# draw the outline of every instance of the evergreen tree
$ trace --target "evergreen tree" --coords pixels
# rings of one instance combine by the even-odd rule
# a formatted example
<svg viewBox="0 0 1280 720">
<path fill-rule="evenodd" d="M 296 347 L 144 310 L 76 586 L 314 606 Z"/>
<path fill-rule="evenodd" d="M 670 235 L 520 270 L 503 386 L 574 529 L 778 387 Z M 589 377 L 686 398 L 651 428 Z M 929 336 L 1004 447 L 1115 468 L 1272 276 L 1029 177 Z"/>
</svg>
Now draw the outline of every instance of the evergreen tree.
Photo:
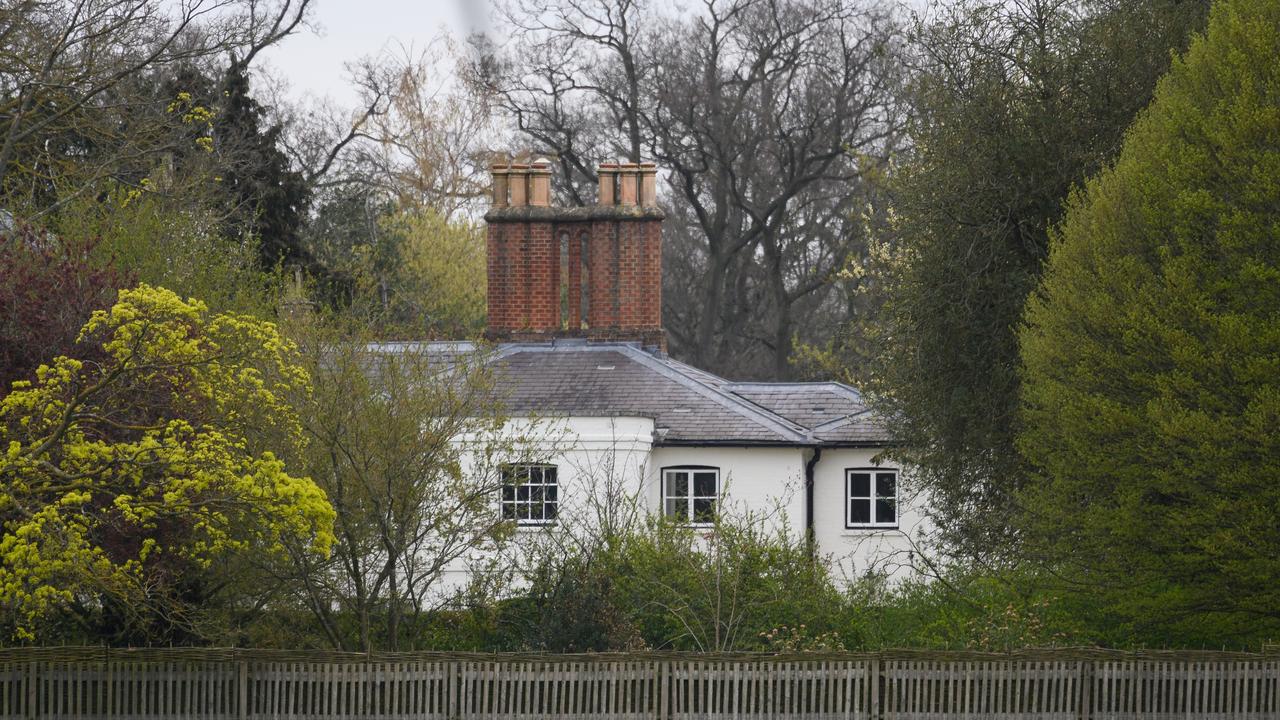
<svg viewBox="0 0 1280 720">
<path fill-rule="evenodd" d="M 947 546 L 961 557 L 978 557 L 1017 546 L 1009 522 L 1016 514 L 1016 491 L 1027 472 L 1013 445 L 1018 394 L 1016 326 L 1047 254 L 1048 228 L 1059 219 L 1068 190 L 1114 156 L 1125 128 L 1146 103 L 1171 54 L 1201 22 L 1204 3 L 1143 0 L 1136 2 L 1003 2 L 964 0 L 937 8 L 917 29 L 916 47 L 923 66 L 914 81 L 913 149 L 892 181 L 894 252 L 882 274 L 887 309 L 851 334 L 867 338 L 871 367 L 853 375 L 872 395 L 905 446 L 904 458 L 918 465 Z"/>
<path fill-rule="evenodd" d="M 1022 343 L 1024 426 L 1018 446 L 1042 475 L 1024 494 L 1032 547 L 1043 552 L 1068 587 L 1104 599 L 1121 637 L 1144 642 L 1228 642 L 1275 637 L 1280 628 L 1280 278 L 1280 5 L 1276 0 L 1225 0 L 1214 7 L 1206 37 L 1196 40 L 1159 86 L 1152 104 L 1130 131 L 1116 165 L 1097 176 L 1073 199 L 1047 264 L 1042 289 L 1029 303 Z"/>
<path fill-rule="evenodd" d="M 310 198 L 310 188 L 302 174 L 292 168 L 288 158 L 277 146 L 282 127 L 278 124 L 265 127 L 265 109 L 249 95 L 249 80 L 245 67 L 234 61 L 226 72 L 218 113 L 213 121 L 213 139 L 223 167 L 220 182 L 229 194 L 234 209 L 229 219 L 233 234 L 248 233 L 258 236 L 262 263 L 267 269 L 282 264 L 301 266 L 313 271 L 319 270 L 301 240 L 300 233 Z"/>
</svg>

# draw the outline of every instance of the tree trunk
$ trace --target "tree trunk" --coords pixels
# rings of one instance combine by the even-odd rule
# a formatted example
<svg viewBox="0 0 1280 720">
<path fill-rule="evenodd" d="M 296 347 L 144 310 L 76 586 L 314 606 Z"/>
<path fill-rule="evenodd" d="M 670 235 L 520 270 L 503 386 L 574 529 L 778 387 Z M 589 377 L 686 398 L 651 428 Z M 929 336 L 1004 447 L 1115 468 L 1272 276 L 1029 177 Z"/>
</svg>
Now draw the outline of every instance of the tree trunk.
<svg viewBox="0 0 1280 720">
<path fill-rule="evenodd" d="M 400 597 L 398 591 L 398 579 L 395 571 L 393 558 L 389 575 L 388 610 L 388 626 L 387 630 L 388 636 L 387 645 L 389 650 L 394 651 L 398 650 L 398 644 L 401 610 Z"/>
<path fill-rule="evenodd" d="M 10 163 L 12 162 L 18 137 L 21 131 L 22 123 L 25 115 L 30 109 L 31 103 L 29 95 L 20 102 L 17 110 L 12 117 L 3 145 L 0 149 L 0 193 L 3 192 Z"/>
<path fill-rule="evenodd" d="M 791 299 L 787 290 L 782 264 L 781 251 L 774 237 L 766 236 L 761 243 L 768 261 L 769 289 L 775 310 L 772 332 L 773 380 L 780 381 L 788 380 L 791 376 L 791 358 L 793 342 L 793 333 L 791 309 L 790 305 Z"/>
<path fill-rule="evenodd" d="M 711 270 L 706 276 L 702 294 L 701 314 L 696 336 L 696 345 L 693 349 L 695 365 L 709 369 L 715 369 L 713 346 L 717 338 L 716 330 L 722 302 L 724 277 L 727 270 L 727 260 L 718 253 L 717 249 L 713 248 L 708 263 Z"/>
</svg>

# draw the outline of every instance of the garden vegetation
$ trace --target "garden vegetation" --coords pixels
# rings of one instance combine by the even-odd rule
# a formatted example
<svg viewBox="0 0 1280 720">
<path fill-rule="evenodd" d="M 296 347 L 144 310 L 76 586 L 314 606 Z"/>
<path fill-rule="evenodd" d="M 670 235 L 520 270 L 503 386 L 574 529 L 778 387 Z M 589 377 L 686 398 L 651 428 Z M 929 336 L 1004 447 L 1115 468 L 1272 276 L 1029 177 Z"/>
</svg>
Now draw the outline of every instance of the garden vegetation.
<svg viewBox="0 0 1280 720">
<path fill-rule="evenodd" d="M 713 0 L 678 18 L 636 0 L 508 3 L 500 21 L 513 46 L 435 44 L 419 55 L 388 55 L 352 65 L 360 108 L 295 107 L 275 97 L 257 58 L 312 17 L 309 0 L 228 1 L 215 24 L 194 4 L 145 0 L 54 0 L 0 14 L 0 643 L 324 647 L 352 650 L 853 650 L 903 647 L 1002 649 L 1051 645 L 1255 647 L 1280 637 L 1280 84 L 1280 0 L 937 0 L 913 15 L 870 0 Z M 515 528 L 490 512 L 506 461 L 533 462 L 549 446 L 535 417 L 526 437 L 502 437 L 506 414 L 480 350 L 447 366 L 425 351 L 375 352 L 374 340 L 479 338 L 484 320 L 483 178 L 497 145 L 553 155 L 567 200 L 584 198 L 600 159 L 655 160 L 666 169 L 664 315 L 675 355 L 736 379 L 840 378 L 858 386 L 903 441 L 890 454 L 913 467 L 938 533 L 918 540 L 920 575 L 897 583 L 873 572 L 838 578 L 785 519 L 725 513 L 710 530 L 675 527 L 631 509 L 602 508 L 599 522 L 547 538 L 514 568 L 475 567 L 473 586 L 440 598 L 446 564 L 503 554 Z"/>
</svg>

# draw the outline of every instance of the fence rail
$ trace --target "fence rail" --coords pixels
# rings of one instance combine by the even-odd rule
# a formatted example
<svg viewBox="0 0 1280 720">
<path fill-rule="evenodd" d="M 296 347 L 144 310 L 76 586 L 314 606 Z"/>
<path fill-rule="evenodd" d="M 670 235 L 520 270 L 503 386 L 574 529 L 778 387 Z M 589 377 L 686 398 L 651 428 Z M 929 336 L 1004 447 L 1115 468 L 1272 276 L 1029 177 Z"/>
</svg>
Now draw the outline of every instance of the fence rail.
<svg viewBox="0 0 1280 720">
<path fill-rule="evenodd" d="M 1280 653 L 1147 652 L 1131 653 L 1085 650 L 1034 651 L 1008 654 L 908 651 L 859 654 L 787 655 L 747 654 L 619 654 L 573 655 L 428 653 L 374 654 L 208 649 L 13 648 L 0 650 L 0 717 L 9 718 L 497 718 L 848 718 L 886 720 L 950 720 L 954 718 L 1025 718 L 1073 720 L 1163 718 L 1280 719 Z"/>
</svg>

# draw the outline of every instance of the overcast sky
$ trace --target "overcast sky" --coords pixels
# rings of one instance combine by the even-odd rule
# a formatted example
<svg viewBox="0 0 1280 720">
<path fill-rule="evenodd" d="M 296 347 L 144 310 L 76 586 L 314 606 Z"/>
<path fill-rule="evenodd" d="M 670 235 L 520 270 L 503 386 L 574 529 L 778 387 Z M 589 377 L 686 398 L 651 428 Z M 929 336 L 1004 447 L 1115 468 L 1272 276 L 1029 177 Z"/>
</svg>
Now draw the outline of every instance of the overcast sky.
<svg viewBox="0 0 1280 720">
<path fill-rule="evenodd" d="M 347 79 L 343 64 L 401 46 L 421 51 L 444 31 L 462 41 L 470 32 L 489 29 L 492 0 L 313 0 L 311 19 L 314 28 L 301 30 L 265 52 L 265 68 L 272 76 L 287 82 L 291 98 L 302 101 L 308 94 L 322 98 L 326 96 L 344 106 L 355 107 L 357 98 Z M 686 5 L 698 5 L 684 0 L 658 0 L 653 4 L 671 9 Z M 926 0 L 899 0 L 908 9 L 918 9 L 926 5 Z"/>
<path fill-rule="evenodd" d="M 288 83 L 292 97 L 299 100 L 309 94 L 319 97 L 327 96 L 343 105 L 355 105 L 355 94 L 351 91 L 344 69 L 344 64 L 398 45 L 420 49 L 425 48 L 442 30 L 462 39 L 471 29 L 482 29 L 487 21 L 489 1 L 482 0 L 315 0 L 311 17 L 316 29 L 299 31 L 264 53 L 268 72 Z"/>
</svg>

